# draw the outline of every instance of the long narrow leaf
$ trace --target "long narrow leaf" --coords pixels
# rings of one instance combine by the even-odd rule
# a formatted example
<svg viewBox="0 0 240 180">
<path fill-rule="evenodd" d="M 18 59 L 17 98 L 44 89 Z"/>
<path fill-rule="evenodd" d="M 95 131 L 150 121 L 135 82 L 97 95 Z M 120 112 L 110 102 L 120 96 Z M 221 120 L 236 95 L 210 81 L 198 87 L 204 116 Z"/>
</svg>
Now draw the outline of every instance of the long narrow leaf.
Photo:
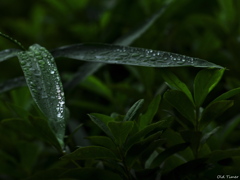
<svg viewBox="0 0 240 180">
<path fill-rule="evenodd" d="M 2 51 L 0 51 L 0 62 L 2 62 L 3 61 L 11 58 L 17 56 L 17 52 L 20 52 L 22 50 L 18 49 L 6 49 Z"/>
<path fill-rule="evenodd" d="M 39 45 L 35 44 L 30 47 L 28 51 L 23 51 L 18 53 L 18 57 L 23 71 L 26 79 L 27 84 L 29 88 L 33 98 L 35 102 L 43 113 L 47 118 L 53 130 L 61 145 L 63 146 L 63 140 L 65 132 L 65 122 L 64 118 L 65 114 L 65 100 L 61 81 L 57 69 L 54 59 L 48 51 L 44 48 Z"/>
<path fill-rule="evenodd" d="M 18 87 L 26 86 L 26 81 L 24 76 L 20 76 L 22 77 L 18 77 L 16 78 L 10 79 L 0 84 L 0 93 L 2 93 L 8 91 L 9 91 Z"/>
<path fill-rule="evenodd" d="M 137 39 L 149 29 L 160 16 L 164 13 L 168 6 L 168 4 L 167 4 L 164 6 L 158 11 L 154 14 L 147 20 L 141 25 L 125 36 L 124 36 L 117 40 L 114 44 L 121 45 L 129 45 Z"/>
<path fill-rule="evenodd" d="M 165 11 L 167 7 L 167 5 L 166 5 L 154 14 L 146 21 L 141 25 L 129 33 L 122 37 L 117 40 L 114 44 L 118 45 L 122 45 L 126 46 L 131 44 L 133 42 L 148 30 L 151 26 Z M 70 81 L 65 84 L 64 85 L 64 89 L 68 91 L 72 89 L 77 84 L 82 81 L 87 77 L 95 72 L 99 69 L 105 64 L 103 63 L 85 63 L 84 65 L 80 67 L 78 71 L 73 77 Z"/>
<path fill-rule="evenodd" d="M 115 64 L 122 64 L 139 66 L 154 67 L 174 67 L 189 66 L 207 68 L 209 67 L 214 68 L 223 68 L 223 67 L 201 59 L 190 57 L 183 55 L 168 52 L 146 49 L 133 47 L 121 46 L 107 44 L 89 43 L 83 44 L 78 44 L 61 47 L 56 49 L 52 51 L 52 55 L 56 58 L 59 57 L 63 57 L 75 59 L 85 61 L 106 63 Z"/>
</svg>

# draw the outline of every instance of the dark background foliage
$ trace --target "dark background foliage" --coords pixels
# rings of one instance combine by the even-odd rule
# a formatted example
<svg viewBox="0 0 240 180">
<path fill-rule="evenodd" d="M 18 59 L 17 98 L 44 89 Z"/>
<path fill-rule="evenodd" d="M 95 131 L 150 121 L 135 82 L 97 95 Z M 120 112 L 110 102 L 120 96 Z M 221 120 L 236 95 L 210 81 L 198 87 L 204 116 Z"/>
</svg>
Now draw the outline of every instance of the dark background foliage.
<svg viewBox="0 0 240 180">
<path fill-rule="evenodd" d="M 26 0 L 22 1 L 10 0 L 4 1 L 0 1 L 1 22 L 0 31 L 13 37 L 21 42 L 25 47 L 37 43 L 50 50 L 64 45 L 88 42 L 113 43 L 139 26 L 161 8 L 168 0 L 90 0 L 70 0 L 66 1 L 52 0 L 44 0 L 38 1 Z M 228 0 L 180 0 L 172 0 L 166 11 L 144 34 L 131 44 L 131 46 L 167 51 L 204 59 L 227 68 L 222 80 L 207 98 L 203 108 L 212 100 L 222 93 L 240 86 L 239 70 L 240 66 L 240 20 L 240 1 Z M 85 80 L 72 90 L 66 92 L 66 103 L 71 113 L 71 122 L 68 129 L 69 132 L 80 123 L 84 123 L 84 127 L 76 140 L 76 145 L 85 145 L 90 143 L 82 137 L 101 134 L 100 130 L 89 120 L 88 113 L 96 112 L 109 115 L 114 112 L 124 115 L 131 105 L 139 99 L 145 99 L 144 110 L 157 92 L 163 92 L 167 89 L 160 74 L 161 69 L 154 68 L 134 67 L 119 65 L 107 65 Z M 7 108 L 7 103 L 18 105 L 30 112 L 36 112 L 27 88 L 23 87 L 0 95 L 0 118 L 3 119 L 17 116 Z M 63 83 L 68 81 L 84 62 L 61 58 L 56 61 Z M 0 69 L 0 82 L 15 77 L 23 75 L 18 60 L 14 58 L 8 61 L 1 62 Z M 183 67 L 181 68 L 168 68 L 192 89 L 194 78 L 201 68 Z M 239 117 L 239 96 L 234 97 L 235 102 L 234 106 L 217 119 L 215 123 L 221 126 Z M 233 130 L 220 149 L 234 148 L 239 147 L 240 139 L 239 127 L 237 123 Z M 169 105 L 163 101 L 155 118 L 156 122 L 167 114 L 163 109 L 169 109 Z M 2 38 L 0 42 L 0 49 L 15 48 L 14 44 Z M 40 163 L 49 165 L 57 159 L 54 153 L 53 159 Z M 182 128 L 175 121 L 172 125 L 172 129 L 177 130 Z M 18 157 L 14 150 L 10 150 L 13 145 L 8 146 L 10 153 Z M 7 132 L 13 141 L 16 137 L 11 132 Z M 30 139 L 25 134 L 20 133 L 23 138 Z M 36 169 L 42 169 L 38 165 L 34 165 Z M 6 139 L 0 138 L 6 143 Z M 26 174 L 31 173 L 26 170 Z"/>
</svg>

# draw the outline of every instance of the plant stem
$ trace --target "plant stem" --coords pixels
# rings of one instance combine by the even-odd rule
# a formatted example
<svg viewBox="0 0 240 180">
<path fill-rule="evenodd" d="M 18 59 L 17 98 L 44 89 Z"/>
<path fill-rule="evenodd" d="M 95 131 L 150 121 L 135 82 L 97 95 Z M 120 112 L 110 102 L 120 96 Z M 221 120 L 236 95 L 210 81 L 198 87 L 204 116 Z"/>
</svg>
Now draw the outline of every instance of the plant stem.
<svg viewBox="0 0 240 180">
<path fill-rule="evenodd" d="M 11 37 L 1 32 L 0 31 L 0 36 L 1 36 L 10 41 L 17 45 L 23 50 L 25 51 L 26 50 L 22 44 L 18 41 L 15 39 L 14 39 Z"/>
</svg>

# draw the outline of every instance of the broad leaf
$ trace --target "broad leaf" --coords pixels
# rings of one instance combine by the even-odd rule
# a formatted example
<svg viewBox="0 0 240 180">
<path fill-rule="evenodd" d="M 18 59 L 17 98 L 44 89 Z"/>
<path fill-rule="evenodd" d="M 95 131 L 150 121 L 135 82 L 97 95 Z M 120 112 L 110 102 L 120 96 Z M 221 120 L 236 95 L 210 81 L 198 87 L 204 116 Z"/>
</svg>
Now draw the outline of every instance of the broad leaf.
<svg viewBox="0 0 240 180">
<path fill-rule="evenodd" d="M 134 144 L 127 152 L 126 158 L 127 164 L 130 164 L 128 165 L 132 166 L 136 159 L 140 157 L 144 152 L 148 150 L 149 149 L 145 148 L 151 146 L 152 142 L 154 145 L 156 140 L 157 142 L 162 134 L 162 133 L 163 132 L 159 131 L 155 133 L 140 141 Z"/>
<path fill-rule="evenodd" d="M 172 89 L 178 90 L 181 91 L 187 95 L 187 96 L 192 102 L 193 104 L 193 98 L 191 93 L 189 89 L 186 85 L 186 84 L 181 81 L 177 76 L 168 70 L 161 69 L 161 71 L 160 72 L 162 77 L 167 83 L 170 87 Z"/>
<path fill-rule="evenodd" d="M 197 74 L 197 75 L 194 81 L 194 97 L 195 103 L 197 107 L 200 107 L 204 101 L 206 97 L 213 88 L 217 85 L 221 78 L 223 74 L 225 69 L 206 69 L 201 71 Z"/>
<path fill-rule="evenodd" d="M 133 105 L 128 111 L 126 115 L 127 116 L 125 116 L 123 121 L 129 121 L 133 120 L 133 119 L 136 115 L 136 114 L 141 107 L 144 101 L 145 100 L 141 99 L 139 100 L 135 103 Z"/>
<path fill-rule="evenodd" d="M 52 54 L 55 58 L 60 57 L 64 57 L 69 58 L 86 61 L 95 62 L 115 64 L 121 64 L 141 66 L 152 67 L 174 67 L 189 66 L 207 68 L 205 67 L 219 68 L 223 68 L 223 67 L 201 59 L 195 58 L 190 57 L 183 55 L 161 51 L 139 48 L 133 47 L 121 46 L 106 44 L 88 43 L 83 44 L 78 44 L 60 47 L 52 51 Z"/>
<path fill-rule="evenodd" d="M 203 128 L 207 126 L 210 122 L 214 120 L 234 104 L 232 100 L 221 100 L 223 101 L 218 101 L 210 104 L 210 105 L 206 107 L 202 113 L 202 116 L 200 120 L 200 127 Z"/>
<path fill-rule="evenodd" d="M 109 179 L 118 180 L 122 180 L 121 176 L 111 171 L 103 169 L 97 168 L 83 168 L 79 169 L 80 168 L 76 169 L 67 169 L 69 170 L 65 172 L 67 173 L 63 173 L 61 177 L 62 177 L 61 180 L 71 180 L 75 179 L 88 180 L 111 180 Z"/>
<path fill-rule="evenodd" d="M 17 53 L 23 50 L 17 49 L 5 49 L 7 50 L 0 51 L 0 62 L 1 62 L 10 58 L 17 56 Z"/>
<path fill-rule="evenodd" d="M 130 148 L 132 145 L 136 143 L 145 138 L 146 135 L 153 131 L 157 129 L 161 130 L 165 130 L 163 129 L 167 128 L 166 125 L 166 121 L 158 121 L 160 122 L 153 123 L 149 125 L 135 134 L 130 137 L 129 138 L 126 145 L 126 149 Z"/>
<path fill-rule="evenodd" d="M 157 155 L 155 159 L 153 161 L 150 167 L 151 168 L 157 167 L 161 165 L 164 161 L 166 159 L 172 155 L 187 148 L 189 145 L 189 143 L 180 143 L 182 144 L 178 144 L 166 149 L 167 150 L 165 150 Z"/>
<path fill-rule="evenodd" d="M 89 115 L 89 116 L 94 123 L 100 128 L 113 140 L 114 140 L 114 137 L 112 133 L 109 129 L 107 125 L 110 122 L 114 121 L 114 119 L 108 116 L 100 114 L 94 113 L 90 114 Z"/>
<path fill-rule="evenodd" d="M 222 150 L 218 150 L 212 152 L 212 153 L 207 156 L 210 159 L 207 161 L 212 162 L 217 162 L 223 159 L 230 158 L 236 156 L 238 156 L 239 158 L 240 154 L 240 149 L 238 148 L 235 149 Z"/>
<path fill-rule="evenodd" d="M 54 59 L 48 51 L 44 48 L 36 44 L 31 46 L 30 46 L 28 51 L 22 51 L 18 53 L 18 57 L 28 86 L 35 102 L 43 113 L 47 118 L 53 130 L 61 145 L 63 146 L 63 140 L 65 132 L 65 119 L 64 121 L 65 113 L 65 100 L 62 85 Z"/>
<path fill-rule="evenodd" d="M 124 122 L 110 122 L 109 121 L 108 126 L 112 133 L 115 139 L 117 144 L 121 146 L 122 145 L 124 144 L 127 138 L 133 127 L 134 123 L 135 122 L 130 121 L 126 121 Z"/>
<path fill-rule="evenodd" d="M 175 108 L 181 114 L 193 124 L 195 124 L 195 110 L 194 106 L 190 100 L 182 91 L 174 90 L 170 90 L 164 93 L 164 99 Z"/>
<path fill-rule="evenodd" d="M 153 99 L 148 107 L 147 112 L 140 116 L 139 125 L 140 130 L 144 128 L 149 124 L 152 122 L 153 118 L 156 113 L 158 109 L 161 98 L 161 95 L 156 95 L 158 96 L 154 97 L 154 99 Z"/>
<path fill-rule="evenodd" d="M 86 138 L 88 139 L 88 140 L 95 145 L 102 146 L 111 150 L 113 150 L 116 146 L 110 138 L 105 136 L 91 136 Z"/>
<path fill-rule="evenodd" d="M 117 158 L 113 152 L 106 148 L 98 146 L 89 146 L 87 147 L 83 147 L 79 148 L 73 152 L 62 157 L 61 159 L 81 160 L 82 159 L 117 159 Z"/>
</svg>

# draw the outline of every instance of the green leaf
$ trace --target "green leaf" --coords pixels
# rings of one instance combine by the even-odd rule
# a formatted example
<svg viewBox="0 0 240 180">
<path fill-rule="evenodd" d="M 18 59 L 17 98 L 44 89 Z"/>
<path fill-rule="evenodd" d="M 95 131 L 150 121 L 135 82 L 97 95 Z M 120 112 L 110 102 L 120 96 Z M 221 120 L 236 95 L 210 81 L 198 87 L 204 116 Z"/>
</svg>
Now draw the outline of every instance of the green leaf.
<svg viewBox="0 0 240 180">
<path fill-rule="evenodd" d="M 221 78 L 225 70 L 226 69 L 204 69 L 206 70 L 201 70 L 197 75 L 194 81 L 194 97 L 195 103 L 197 107 L 200 107 L 204 101 L 206 97 L 213 88 L 217 85 Z"/>
<path fill-rule="evenodd" d="M 237 115 L 237 116 L 230 120 L 225 126 L 223 130 L 219 139 L 220 143 L 221 144 L 226 141 L 226 140 L 228 137 L 233 131 L 235 129 L 239 126 L 240 122 L 240 115 Z"/>
<path fill-rule="evenodd" d="M 157 129 L 160 130 L 164 130 L 166 127 L 167 129 L 166 125 L 166 121 L 158 121 L 160 122 L 153 123 L 147 126 L 143 129 L 133 135 L 127 140 L 126 149 L 128 149 L 134 144 L 145 138 L 146 135 L 153 131 Z"/>
<path fill-rule="evenodd" d="M 83 147 L 79 148 L 73 152 L 62 157 L 61 159 L 79 160 L 88 159 L 117 159 L 117 158 L 113 152 L 106 148 L 98 146 L 89 146 L 87 147 Z"/>
<path fill-rule="evenodd" d="M 80 169 L 67 169 L 69 170 L 65 172 L 67 173 L 62 174 L 62 176 L 60 177 L 66 178 L 70 180 L 69 178 L 85 180 L 92 180 L 90 179 L 99 180 L 108 180 L 112 179 L 117 180 L 122 180 L 122 178 L 117 174 L 108 170 L 97 168 L 82 168 Z"/>
<path fill-rule="evenodd" d="M 5 93 L 3 92 L 9 91 L 18 87 L 21 87 L 26 86 L 26 82 L 25 77 L 21 76 L 22 77 L 18 77 L 16 78 L 10 79 L 0 84 L 0 93 Z"/>
<path fill-rule="evenodd" d="M 180 143 L 182 144 L 178 144 L 173 146 L 169 148 L 168 148 L 156 156 L 156 157 L 153 161 L 150 167 L 150 168 L 154 168 L 160 166 L 164 161 L 166 159 L 172 155 L 180 151 L 182 151 L 186 149 L 189 145 L 189 143 Z"/>
<path fill-rule="evenodd" d="M 100 128 L 113 140 L 115 139 L 112 133 L 109 129 L 107 125 L 110 122 L 114 121 L 114 119 L 108 116 L 100 114 L 94 113 L 90 114 L 89 115 L 89 116 L 94 123 Z"/>
<path fill-rule="evenodd" d="M 160 72 L 162 77 L 167 83 L 170 87 L 171 89 L 176 90 L 177 90 L 181 91 L 186 94 L 188 98 L 193 102 L 191 103 L 194 103 L 192 95 L 189 89 L 186 85 L 186 84 L 181 81 L 177 76 L 168 70 L 161 69 L 161 71 Z"/>
<path fill-rule="evenodd" d="M 214 151 L 206 157 L 209 157 L 209 160 L 207 161 L 212 162 L 217 162 L 223 159 L 230 158 L 236 156 L 240 156 L 240 149 L 238 148 L 234 149 L 220 150 L 218 150 Z"/>
<path fill-rule="evenodd" d="M 240 88 L 236 88 L 234 89 L 233 89 L 225 93 L 224 93 L 212 101 L 211 103 L 218 101 L 225 100 L 231 97 L 240 93 Z"/>
<path fill-rule="evenodd" d="M 166 10 L 168 6 L 166 5 L 160 9 L 160 10 L 155 13 L 146 21 L 140 26 L 131 32 L 127 34 L 128 35 L 122 37 L 115 42 L 115 44 L 122 45 L 129 45 L 137 39 L 149 29 L 155 22 Z"/>
<path fill-rule="evenodd" d="M 47 121 L 47 120 L 40 118 L 29 116 L 30 121 L 34 128 L 36 134 L 41 138 L 49 143 L 53 146 L 60 152 L 62 152 L 62 147 L 64 146 L 64 142 L 59 140 L 55 135 L 55 134 Z"/>
<path fill-rule="evenodd" d="M 195 110 L 194 106 L 188 97 L 182 91 L 174 90 L 170 90 L 164 93 L 164 99 L 171 105 L 181 114 L 193 124 L 195 124 Z"/>
<path fill-rule="evenodd" d="M 166 6 L 165 6 L 162 8 L 140 26 L 126 35 L 117 40 L 114 44 L 121 45 L 125 45 L 125 46 L 129 45 L 133 42 L 150 28 L 155 21 L 165 12 L 166 8 Z M 95 72 L 105 64 L 101 63 L 85 63 L 84 65 L 80 67 L 78 71 L 71 80 L 64 85 L 64 89 L 68 90 L 67 91 L 71 89 L 75 86 L 81 81 L 85 79 L 87 77 Z"/>
<path fill-rule="evenodd" d="M 95 145 L 102 146 L 111 150 L 113 150 L 116 146 L 110 138 L 105 136 L 91 136 L 86 138 L 89 139 L 91 143 L 93 143 Z"/>
<path fill-rule="evenodd" d="M 152 122 L 153 118 L 155 115 L 158 109 L 161 98 L 161 95 L 157 95 L 157 96 L 153 98 L 155 99 L 153 99 L 148 107 L 147 112 L 140 116 L 139 124 L 139 128 L 140 130 L 144 128 L 149 124 Z"/>
<path fill-rule="evenodd" d="M 141 66 L 152 67 L 174 67 L 189 66 L 207 68 L 205 67 L 219 68 L 223 68 L 223 67 L 201 59 L 190 57 L 183 55 L 161 51 L 140 48 L 132 47 L 103 44 L 86 43 L 84 44 L 78 44 L 60 47 L 52 51 L 52 55 L 56 58 L 59 57 L 63 57 L 92 62 L 97 62 L 115 64 L 121 64 Z"/>
<path fill-rule="evenodd" d="M 136 143 L 127 150 L 126 160 L 128 165 L 132 166 L 136 159 L 140 157 L 144 152 L 148 150 L 148 149 L 146 148 L 151 146 L 151 144 L 155 144 L 155 141 L 161 140 L 159 139 L 163 132 L 159 131 L 155 133 L 140 141 Z"/>
<path fill-rule="evenodd" d="M 217 127 L 215 128 L 209 132 L 204 134 L 202 138 L 201 139 L 200 143 L 203 144 L 213 135 L 221 128 L 219 127 Z"/>
<path fill-rule="evenodd" d="M 0 51 L 0 62 L 2 62 L 3 61 L 11 58 L 17 56 L 17 53 L 23 50 L 17 49 L 6 49 L 2 51 Z"/>
<path fill-rule="evenodd" d="M 202 113 L 202 116 L 200 120 L 200 127 L 203 128 L 207 126 L 210 122 L 214 120 L 219 116 L 225 111 L 232 106 L 233 106 L 234 102 L 231 100 L 221 100 L 223 101 L 218 101 L 210 104 L 210 105 L 206 107 Z"/>
<path fill-rule="evenodd" d="M 123 122 L 110 122 L 109 121 L 108 126 L 112 133 L 115 139 L 117 144 L 121 146 L 122 145 L 124 144 L 127 138 L 133 127 L 134 123 L 133 121 L 127 121 Z"/>
<path fill-rule="evenodd" d="M 65 113 L 65 101 L 64 94 L 61 81 L 57 69 L 54 59 L 50 53 L 44 48 L 39 45 L 35 44 L 35 45 L 30 46 L 28 51 L 18 52 L 18 56 L 26 81 L 31 93 L 34 100 L 37 105 L 42 112 L 47 118 L 51 127 L 53 130 L 57 138 L 60 142 L 63 147 L 63 140 L 65 133 L 65 119 L 64 121 Z"/>
<path fill-rule="evenodd" d="M 112 96 L 111 91 L 106 85 L 97 78 L 93 76 L 89 76 L 85 81 L 81 83 L 81 86 L 91 91 L 103 96 L 104 97 L 105 97 L 111 100 Z"/>
<path fill-rule="evenodd" d="M 135 103 L 133 105 L 128 111 L 126 115 L 127 116 L 125 116 L 123 121 L 129 121 L 133 120 L 134 116 L 136 116 L 137 111 L 140 109 L 144 101 L 145 100 L 141 99 L 139 100 Z"/>
</svg>

